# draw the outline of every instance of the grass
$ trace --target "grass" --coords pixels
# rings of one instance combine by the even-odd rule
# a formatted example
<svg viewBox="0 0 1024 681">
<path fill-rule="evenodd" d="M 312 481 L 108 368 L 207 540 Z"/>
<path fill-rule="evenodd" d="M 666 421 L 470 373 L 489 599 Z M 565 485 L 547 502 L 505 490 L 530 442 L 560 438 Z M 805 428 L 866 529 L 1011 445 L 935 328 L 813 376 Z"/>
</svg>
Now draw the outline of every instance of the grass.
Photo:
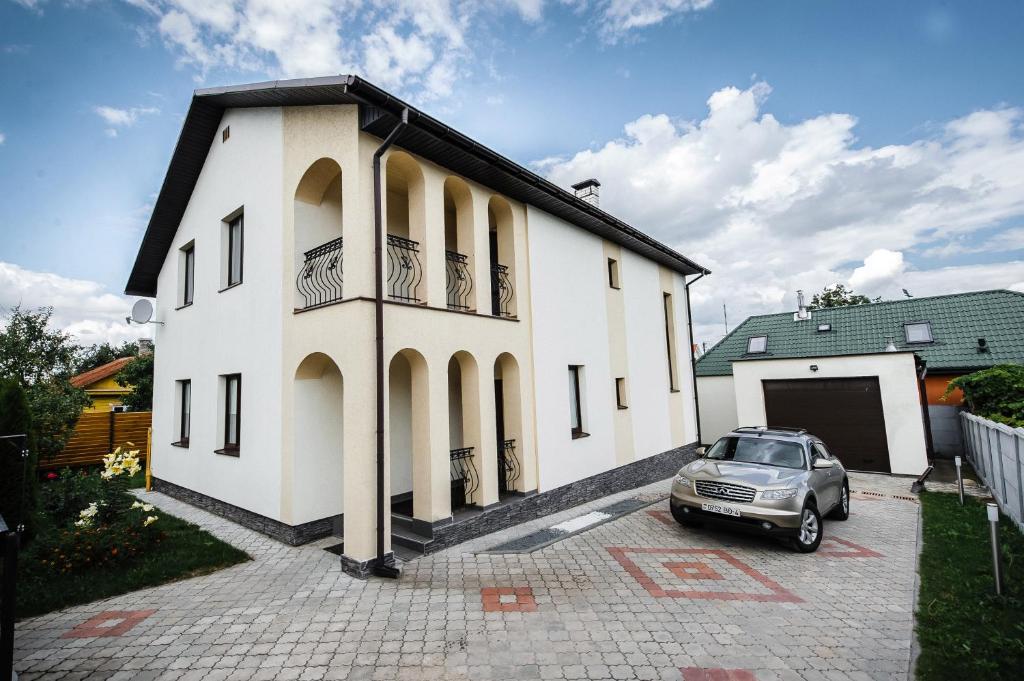
<svg viewBox="0 0 1024 681">
<path fill-rule="evenodd" d="M 113 569 L 85 571 L 75 574 L 56 574 L 41 568 L 34 547 L 38 544 L 30 544 L 19 556 L 17 594 L 17 617 L 29 617 L 177 580 L 210 573 L 251 559 L 246 553 L 220 540 L 193 524 L 159 511 L 161 529 L 165 534 L 164 539 L 151 551 L 123 567 Z"/>
<path fill-rule="evenodd" d="M 917 678 L 921 681 L 980 679 L 987 681 L 1016 681 L 1024 677 L 1024 537 L 1009 518 L 1001 517 L 1000 524 L 1004 592 L 1002 597 L 995 596 L 988 523 L 984 504 L 968 496 L 962 509 L 955 494 L 924 492 L 921 496 L 923 527 L 923 547 L 920 559 L 920 588 L 917 617 L 917 635 L 921 650 L 917 665 Z"/>
</svg>

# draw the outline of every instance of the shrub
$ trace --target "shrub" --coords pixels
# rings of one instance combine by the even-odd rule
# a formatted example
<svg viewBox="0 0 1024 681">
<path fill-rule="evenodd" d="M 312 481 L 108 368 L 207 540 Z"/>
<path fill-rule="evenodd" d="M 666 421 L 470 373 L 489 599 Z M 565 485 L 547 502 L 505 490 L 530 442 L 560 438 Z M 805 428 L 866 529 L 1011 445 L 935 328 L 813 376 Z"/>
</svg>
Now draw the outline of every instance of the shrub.
<svg viewBox="0 0 1024 681">
<path fill-rule="evenodd" d="M 40 537 L 35 548 L 36 554 L 43 569 L 53 573 L 74 574 L 89 570 L 116 567 L 130 562 L 158 544 L 165 537 L 160 530 L 144 525 L 145 512 L 140 509 L 110 524 L 64 528 Z"/>
<path fill-rule="evenodd" d="M 103 481 L 98 472 L 91 472 L 85 469 L 73 470 L 65 468 L 53 479 L 40 484 L 40 511 L 53 526 L 59 528 L 67 527 L 80 518 L 78 513 L 92 502 L 100 499 L 103 492 L 102 485 Z"/>
<path fill-rule="evenodd" d="M 32 421 L 25 391 L 16 380 L 0 380 L 0 435 L 29 434 L 29 457 L 26 462 L 22 457 L 22 440 L 0 440 L 0 513 L 10 528 L 14 528 L 23 522 L 29 534 L 33 533 L 36 502 L 36 478 L 35 473 L 37 457 L 32 433 Z"/>
<path fill-rule="evenodd" d="M 1014 427 L 1024 427 L 1024 366 L 1016 364 L 1003 364 L 959 377 L 950 382 L 943 397 L 947 397 L 954 389 L 959 388 L 964 392 L 965 402 L 970 412 L 976 415 Z"/>
</svg>

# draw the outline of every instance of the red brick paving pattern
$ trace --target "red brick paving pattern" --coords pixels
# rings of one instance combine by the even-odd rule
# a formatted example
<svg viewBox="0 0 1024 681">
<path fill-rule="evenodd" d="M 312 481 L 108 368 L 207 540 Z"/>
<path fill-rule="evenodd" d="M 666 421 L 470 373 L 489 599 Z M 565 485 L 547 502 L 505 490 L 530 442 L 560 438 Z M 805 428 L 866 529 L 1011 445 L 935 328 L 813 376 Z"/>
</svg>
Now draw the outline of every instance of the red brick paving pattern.
<svg viewBox="0 0 1024 681">
<path fill-rule="evenodd" d="M 538 609 L 531 587 L 486 587 L 481 589 L 481 595 L 484 612 L 534 612 Z M 503 602 L 502 596 L 514 596 L 514 601 Z"/>
<path fill-rule="evenodd" d="M 653 596 L 657 598 L 684 598 L 714 600 L 774 602 L 802 602 L 803 600 L 774 581 L 733 556 L 729 552 L 719 549 L 658 548 L 632 547 L 605 547 L 624 569 Z M 768 589 L 770 593 L 733 592 L 725 591 L 707 591 L 683 589 L 667 589 L 660 585 L 628 556 L 629 553 L 641 554 L 699 556 L 703 555 L 718 558 Z"/>
<path fill-rule="evenodd" d="M 136 611 L 108 611 L 102 612 L 77 626 L 62 635 L 63 638 L 117 637 L 126 633 L 144 619 L 158 611 L 154 610 L 138 610 Z M 110 622 L 117 622 L 114 624 L 107 624 Z"/>
<path fill-rule="evenodd" d="M 751 671 L 742 669 L 733 669 L 686 667 L 680 669 L 683 677 L 683 681 L 756 681 L 756 677 Z"/>
</svg>

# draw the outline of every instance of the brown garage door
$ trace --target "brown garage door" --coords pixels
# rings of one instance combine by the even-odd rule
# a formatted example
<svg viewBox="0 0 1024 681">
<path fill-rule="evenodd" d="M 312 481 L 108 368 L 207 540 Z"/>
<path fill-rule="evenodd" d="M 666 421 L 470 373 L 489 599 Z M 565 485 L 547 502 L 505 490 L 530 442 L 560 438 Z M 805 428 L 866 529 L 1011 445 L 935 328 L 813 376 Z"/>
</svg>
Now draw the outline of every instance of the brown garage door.
<svg viewBox="0 0 1024 681">
<path fill-rule="evenodd" d="M 890 472 L 889 456 L 878 379 L 874 377 L 835 379 L 763 380 L 763 388 L 768 426 L 800 427 L 821 438 L 848 469 L 868 471 Z"/>
</svg>

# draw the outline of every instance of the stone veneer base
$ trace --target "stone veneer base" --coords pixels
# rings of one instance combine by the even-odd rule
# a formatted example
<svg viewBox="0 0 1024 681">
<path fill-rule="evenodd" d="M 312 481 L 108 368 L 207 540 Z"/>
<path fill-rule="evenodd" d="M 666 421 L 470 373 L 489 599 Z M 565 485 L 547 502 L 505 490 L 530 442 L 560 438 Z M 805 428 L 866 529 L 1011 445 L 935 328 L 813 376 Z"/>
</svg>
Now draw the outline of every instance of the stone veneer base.
<svg viewBox="0 0 1024 681">
<path fill-rule="evenodd" d="M 457 518 L 440 521 L 429 527 L 430 539 L 426 546 L 426 553 L 432 553 L 480 536 L 573 507 L 615 493 L 647 485 L 672 476 L 685 464 L 697 458 L 695 442 L 636 461 L 554 489 L 525 496 L 515 502 L 494 506 L 463 520 Z M 153 477 L 152 482 L 155 490 L 204 509 L 290 545 L 303 544 L 331 535 L 333 523 L 342 516 L 334 516 L 293 526 L 241 508 L 187 488 Z M 343 569 L 354 576 L 365 577 L 372 573 L 376 559 L 361 562 L 342 556 Z M 417 520 L 417 531 L 427 523 Z"/>
</svg>

